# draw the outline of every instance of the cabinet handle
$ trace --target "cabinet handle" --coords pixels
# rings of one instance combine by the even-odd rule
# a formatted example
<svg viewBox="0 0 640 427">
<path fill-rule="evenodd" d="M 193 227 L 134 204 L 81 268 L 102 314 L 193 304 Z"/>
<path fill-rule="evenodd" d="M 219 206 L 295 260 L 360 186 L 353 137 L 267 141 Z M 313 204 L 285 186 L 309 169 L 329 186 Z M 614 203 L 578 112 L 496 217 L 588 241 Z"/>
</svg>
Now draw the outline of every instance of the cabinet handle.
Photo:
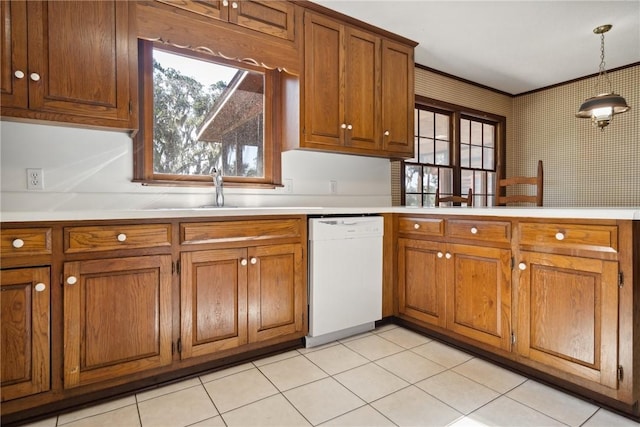
<svg viewBox="0 0 640 427">
<path fill-rule="evenodd" d="M 248 263 L 246 259 L 242 259 L 240 262 L 240 263 L 242 266 L 246 266 Z"/>
<path fill-rule="evenodd" d="M 228 0 L 223 0 L 222 5 L 223 3 L 223 6 L 227 7 L 229 4 Z"/>
<path fill-rule="evenodd" d="M 250 261 L 251 264 L 254 265 L 257 263 L 257 258 L 253 257 L 252 257 Z"/>
<path fill-rule="evenodd" d="M 450 252 L 449 254 L 448 251 L 445 255 L 446 260 L 447 259 L 451 259 L 452 256 Z"/>
<path fill-rule="evenodd" d="M 17 79 L 21 79 L 25 77 L 25 76 L 24 72 L 20 70 L 16 70 L 14 73 L 14 75 Z"/>
<path fill-rule="evenodd" d="M 347 127 L 348 126 L 344 123 L 340 125 L 341 129 L 346 129 Z"/>
<path fill-rule="evenodd" d="M 18 249 L 23 247 L 24 245 L 24 241 L 21 239 L 17 238 L 13 240 L 12 245 L 13 247 Z"/>
<path fill-rule="evenodd" d="M 120 233 L 119 235 L 118 233 L 117 240 L 120 242 L 125 242 L 127 238 L 126 234 L 122 233 Z"/>
<path fill-rule="evenodd" d="M 416 230 L 420 228 L 420 224 L 416 223 L 414 225 L 414 229 L 416 229 Z"/>
<path fill-rule="evenodd" d="M 69 276 L 66 281 L 68 285 L 73 285 L 77 283 L 77 278 L 74 276 Z"/>
<path fill-rule="evenodd" d="M 555 238 L 559 241 L 561 241 L 565 239 L 565 234 L 561 232 L 557 232 L 559 233 L 556 233 Z"/>
<path fill-rule="evenodd" d="M 40 79 L 40 75 L 36 73 L 31 73 L 30 75 L 30 79 L 35 82 L 39 81 Z"/>
<path fill-rule="evenodd" d="M 518 268 L 522 271 L 526 270 L 527 267 L 525 263 L 524 262 L 520 262 L 518 265 Z"/>
<path fill-rule="evenodd" d="M 353 127 L 350 123 L 348 126 L 347 124 L 347 129 L 350 130 L 352 130 Z"/>
<path fill-rule="evenodd" d="M 386 130 L 384 133 L 385 136 L 389 136 L 390 134 L 389 130 Z"/>
<path fill-rule="evenodd" d="M 439 251 L 438 253 L 437 251 L 437 256 L 438 258 L 442 258 L 444 255 L 443 253 Z"/>
<path fill-rule="evenodd" d="M 237 2 L 233 1 L 235 2 L 232 2 L 232 7 L 233 9 L 237 9 L 238 7 L 238 6 Z"/>
<path fill-rule="evenodd" d="M 476 234 L 478 233 L 478 229 L 476 227 L 472 227 L 470 231 L 471 233 L 475 235 Z"/>
<path fill-rule="evenodd" d="M 44 291 L 46 289 L 46 285 L 45 284 L 40 282 L 35 285 L 35 291 L 40 292 Z"/>
</svg>

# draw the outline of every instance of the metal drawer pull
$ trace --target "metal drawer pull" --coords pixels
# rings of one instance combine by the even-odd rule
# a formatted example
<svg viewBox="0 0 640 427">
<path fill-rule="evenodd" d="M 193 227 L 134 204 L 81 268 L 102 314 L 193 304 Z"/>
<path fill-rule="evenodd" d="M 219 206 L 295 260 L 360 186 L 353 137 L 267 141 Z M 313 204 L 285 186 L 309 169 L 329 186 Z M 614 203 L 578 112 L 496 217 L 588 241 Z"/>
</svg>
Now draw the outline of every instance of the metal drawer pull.
<svg viewBox="0 0 640 427">
<path fill-rule="evenodd" d="M 251 264 L 254 265 L 257 263 L 257 258 L 253 257 L 252 257 L 250 261 Z"/>
<path fill-rule="evenodd" d="M 420 228 L 420 224 L 416 223 L 414 225 L 414 229 L 416 229 L 416 230 Z"/>
<path fill-rule="evenodd" d="M 441 252 L 437 252 L 437 257 L 439 258 L 441 258 L 445 255 Z"/>
<path fill-rule="evenodd" d="M 248 263 L 246 259 L 241 259 L 240 263 L 242 266 L 246 266 Z"/>
<path fill-rule="evenodd" d="M 119 242 L 123 242 L 126 241 L 127 237 L 127 235 L 123 233 L 119 233 L 121 234 L 118 234 L 117 239 Z"/>
<path fill-rule="evenodd" d="M 35 291 L 40 292 L 44 291 L 46 289 L 46 285 L 45 284 L 40 282 L 35 285 Z"/>
<path fill-rule="evenodd" d="M 40 80 L 40 75 L 36 73 L 31 73 L 30 76 L 31 80 L 36 82 Z"/>
<path fill-rule="evenodd" d="M 25 75 L 23 71 L 19 70 L 17 70 L 14 72 L 14 76 L 18 79 L 20 79 L 24 78 Z"/>
<path fill-rule="evenodd" d="M 66 281 L 68 285 L 73 285 L 77 283 L 77 278 L 74 276 L 69 276 Z"/>
<path fill-rule="evenodd" d="M 526 270 L 527 267 L 525 263 L 524 262 L 520 262 L 518 265 L 518 268 L 522 271 Z"/>
<path fill-rule="evenodd" d="M 12 245 L 13 247 L 18 249 L 23 247 L 24 245 L 24 241 L 21 239 L 18 238 L 13 240 Z"/>
<path fill-rule="evenodd" d="M 556 233 L 555 238 L 560 241 L 564 240 L 565 238 L 565 234 L 561 232 L 557 232 L 559 233 Z"/>
<path fill-rule="evenodd" d="M 446 253 L 445 256 L 446 259 L 451 259 L 452 256 L 451 253 Z"/>
<path fill-rule="evenodd" d="M 471 231 L 471 233 L 475 235 L 476 234 L 478 233 L 478 229 L 476 227 L 472 227 L 470 231 Z"/>
</svg>

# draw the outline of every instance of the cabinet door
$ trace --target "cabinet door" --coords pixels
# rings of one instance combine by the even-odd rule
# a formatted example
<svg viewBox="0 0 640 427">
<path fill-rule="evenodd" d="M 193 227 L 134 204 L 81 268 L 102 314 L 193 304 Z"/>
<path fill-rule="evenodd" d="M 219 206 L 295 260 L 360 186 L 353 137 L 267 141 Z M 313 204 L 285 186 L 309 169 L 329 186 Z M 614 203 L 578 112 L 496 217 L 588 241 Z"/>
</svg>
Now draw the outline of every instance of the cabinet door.
<svg viewBox="0 0 640 427">
<path fill-rule="evenodd" d="M 380 85 L 379 81 L 380 75 L 380 38 L 366 32 L 347 27 L 345 34 L 345 94 L 344 98 L 345 106 L 345 121 L 347 125 L 345 145 L 372 150 L 380 150 L 380 133 L 379 129 L 380 119 Z"/>
<path fill-rule="evenodd" d="M 223 1 L 221 0 L 155 0 L 157 1 L 168 4 L 174 7 L 186 10 L 211 18 L 227 21 L 228 19 L 228 15 L 229 7 L 223 5 Z"/>
<path fill-rule="evenodd" d="M 618 306 L 618 262 L 569 256 L 522 251 L 519 277 L 518 296 L 519 317 L 517 335 L 517 351 L 523 356 L 553 368 L 617 390 Z"/>
<path fill-rule="evenodd" d="M 294 19 L 295 17 L 295 8 L 294 4 L 284 1 L 231 0 L 229 8 L 229 21 L 241 26 L 266 34 L 293 41 L 295 37 Z"/>
<path fill-rule="evenodd" d="M 303 318 L 306 307 L 306 287 L 303 274 L 304 270 L 302 259 L 302 246 L 298 244 L 282 244 L 261 246 L 249 249 L 248 298 L 249 341 L 254 342 L 291 334 L 299 333 L 304 334 L 304 323 Z"/>
<path fill-rule="evenodd" d="M 1 364 L 1 402 L 50 390 L 50 272 L 48 267 L 20 269 L 6 270 L 1 271 L 0 326 L 2 344 L 0 348 Z"/>
<path fill-rule="evenodd" d="M 401 156 L 411 157 L 413 155 L 414 143 L 413 139 L 414 133 L 413 125 L 414 117 L 414 57 L 413 48 L 386 40 L 382 41 L 382 118 L 383 150 L 392 153 L 396 153 Z"/>
<path fill-rule="evenodd" d="M 69 388 L 110 379 L 170 364 L 172 359 L 171 352 L 171 256 L 161 255 L 69 262 L 64 264 L 64 387 Z"/>
<path fill-rule="evenodd" d="M 453 332 L 507 351 L 511 350 L 511 254 L 510 250 L 477 246 L 457 245 L 448 245 L 449 264 L 447 286 L 447 328 Z"/>
<path fill-rule="evenodd" d="M 307 146 L 330 147 L 343 145 L 343 139 L 344 131 L 341 127 L 344 119 L 344 59 L 343 45 L 344 31 L 343 26 L 332 20 L 310 13 L 305 13 L 305 49 L 304 94 L 304 136 L 307 141 Z"/>
<path fill-rule="evenodd" d="M 58 1 L 39 2 L 31 1 L 27 2 L 29 45 L 29 73 L 37 73 L 39 80 L 29 79 L 29 109 L 53 113 L 61 113 L 91 118 L 94 125 L 122 122 L 124 127 L 128 125 L 132 107 L 130 103 L 130 77 L 130 60 L 135 60 L 134 55 L 129 56 L 129 6 L 127 2 L 111 0 L 74 2 Z"/>
<path fill-rule="evenodd" d="M 197 356 L 240 346 L 247 342 L 247 249 L 229 249 L 189 252 L 181 254 L 181 322 L 182 358 Z"/>
<path fill-rule="evenodd" d="M 404 239 L 399 239 L 398 248 L 398 282 L 399 314 L 427 323 L 442 327 L 446 326 L 445 307 L 445 299 L 446 275 L 444 274 L 445 262 L 443 258 L 442 244 L 428 241 Z"/>
<path fill-rule="evenodd" d="M 0 82 L 1 104 L 5 107 L 17 107 L 24 108 L 28 107 L 27 76 L 28 71 L 27 62 L 27 26 L 26 1 L 1 1 L 0 6 L 0 15 L 1 41 Z"/>
</svg>

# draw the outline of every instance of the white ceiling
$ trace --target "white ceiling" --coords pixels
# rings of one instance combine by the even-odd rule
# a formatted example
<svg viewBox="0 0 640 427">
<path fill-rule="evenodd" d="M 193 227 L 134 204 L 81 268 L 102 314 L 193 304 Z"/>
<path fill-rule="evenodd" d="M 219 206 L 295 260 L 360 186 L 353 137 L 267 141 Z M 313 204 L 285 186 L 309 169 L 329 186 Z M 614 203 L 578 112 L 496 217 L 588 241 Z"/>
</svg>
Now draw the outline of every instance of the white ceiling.
<svg viewBox="0 0 640 427">
<path fill-rule="evenodd" d="M 540 0 L 518 1 L 357 0 L 312 0 L 316 3 L 418 42 L 415 52 L 415 63 L 512 94 L 517 94 L 597 73 L 600 61 L 600 37 L 591 31 L 599 25 L 612 24 L 613 28 L 605 35 L 606 70 L 640 62 L 640 0 L 612 1 L 562 1 Z"/>
</svg>

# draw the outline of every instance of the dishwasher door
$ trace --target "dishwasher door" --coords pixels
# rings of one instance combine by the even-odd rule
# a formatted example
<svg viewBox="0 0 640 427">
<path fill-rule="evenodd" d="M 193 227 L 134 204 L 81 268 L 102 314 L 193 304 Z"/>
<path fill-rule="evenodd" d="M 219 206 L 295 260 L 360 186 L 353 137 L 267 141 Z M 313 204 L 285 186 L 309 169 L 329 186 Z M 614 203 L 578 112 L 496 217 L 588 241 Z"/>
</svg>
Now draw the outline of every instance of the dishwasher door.
<svg viewBox="0 0 640 427">
<path fill-rule="evenodd" d="M 366 217 L 340 217 L 314 218 L 309 220 L 309 334 L 306 338 L 306 346 L 311 347 L 373 329 L 377 320 L 381 319 L 382 307 L 383 217 L 378 216 Z"/>
</svg>

